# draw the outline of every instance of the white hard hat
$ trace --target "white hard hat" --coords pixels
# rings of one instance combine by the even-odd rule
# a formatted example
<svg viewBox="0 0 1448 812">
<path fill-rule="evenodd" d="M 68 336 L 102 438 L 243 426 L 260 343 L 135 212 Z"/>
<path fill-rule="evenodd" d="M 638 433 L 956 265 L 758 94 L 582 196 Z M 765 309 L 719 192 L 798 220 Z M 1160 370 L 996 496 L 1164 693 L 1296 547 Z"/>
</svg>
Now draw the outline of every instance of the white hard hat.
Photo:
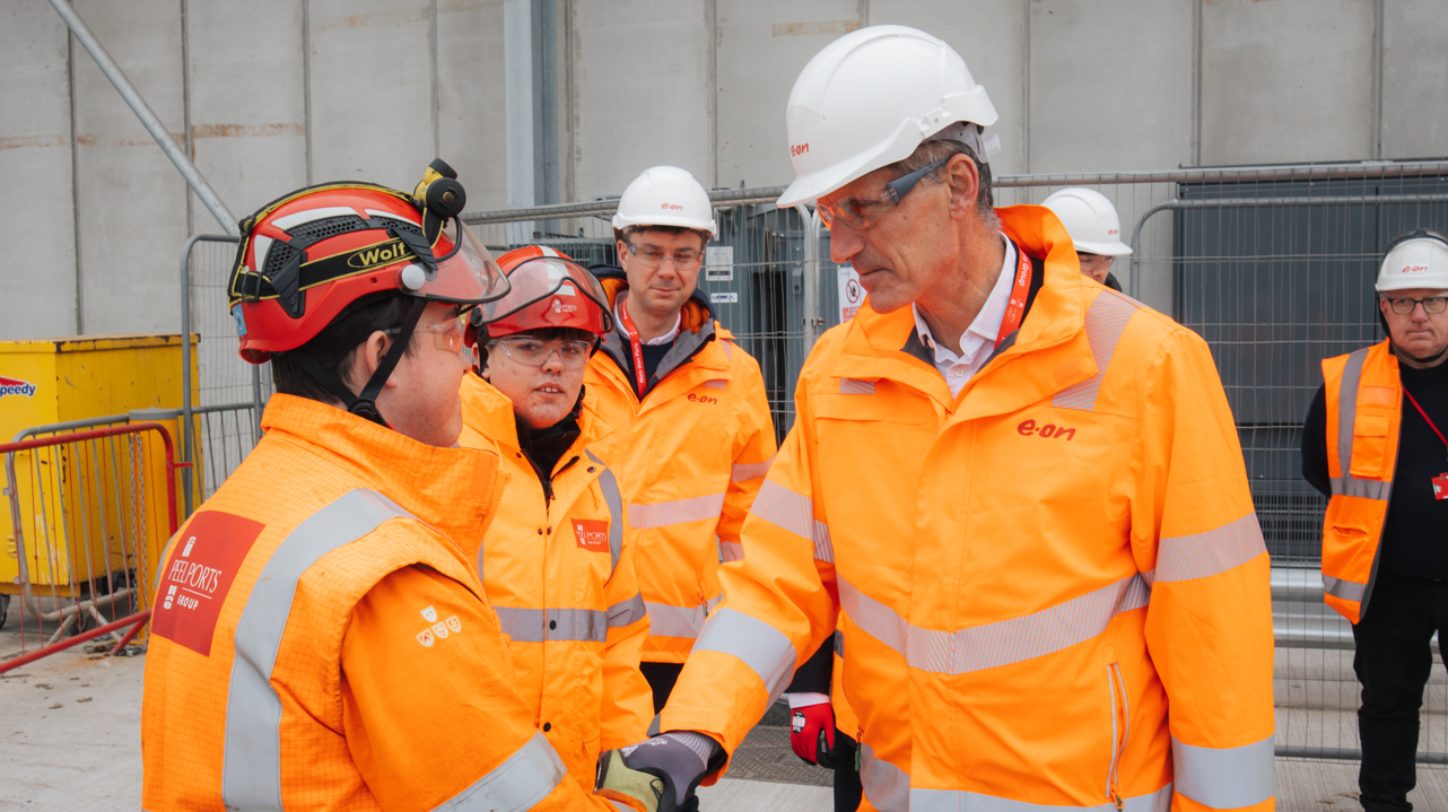
<svg viewBox="0 0 1448 812">
<path fill-rule="evenodd" d="M 1132 249 L 1121 240 L 1119 217 L 1110 200 L 1095 190 L 1082 187 L 1071 187 L 1054 192 L 1041 204 L 1056 214 L 1072 239 L 1076 250 L 1081 253 L 1115 256 L 1132 254 Z"/>
<path fill-rule="evenodd" d="M 1419 288 L 1436 289 L 1448 289 L 1448 240 L 1440 234 L 1424 229 L 1420 229 L 1395 242 L 1385 257 L 1376 284 L 1376 290 L 1380 292 Z"/>
<path fill-rule="evenodd" d="M 811 59 L 797 78 L 788 101 L 786 113 L 789 148 L 797 178 L 777 201 L 782 209 L 822 197 L 871 172 L 909 157 L 923 141 L 958 122 L 971 122 L 982 128 L 994 124 L 998 117 L 983 87 L 975 82 L 961 56 L 942 40 L 911 27 L 883 24 L 860 29 L 832 41 Z M 983 162 L 999 141 L 993 136 L 983 140 L 977 127 L 969 127 L 963 135 Z"/>
<path fill-rule="evenodd" d="M 621 196 L 616 213 L 612 219 L 612 226 L 618 230 L 630 226 L 673 226 L 706 231 L 712 237 L 717 236 L 718 231 L 708 194 L 689 172 L 681 168 L 669 166 L 657 166 L 646 170 L 630 183 Z"/>
</svg>

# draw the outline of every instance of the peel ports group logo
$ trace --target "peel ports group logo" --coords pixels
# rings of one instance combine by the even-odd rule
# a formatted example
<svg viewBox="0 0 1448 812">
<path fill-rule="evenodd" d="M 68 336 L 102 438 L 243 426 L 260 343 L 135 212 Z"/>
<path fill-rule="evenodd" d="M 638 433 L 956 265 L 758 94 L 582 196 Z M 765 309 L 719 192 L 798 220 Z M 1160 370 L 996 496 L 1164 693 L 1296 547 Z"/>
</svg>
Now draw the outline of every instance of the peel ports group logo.
<svg viewBox="0 0 1448 812">
<path fill-rule="evenodd" d="M 26 397 L 33 397 L 38 387 L 34 384 L 23 380 L 0 376 L 0 397 L 12 395 L 22 395 Z"/>
</svg>

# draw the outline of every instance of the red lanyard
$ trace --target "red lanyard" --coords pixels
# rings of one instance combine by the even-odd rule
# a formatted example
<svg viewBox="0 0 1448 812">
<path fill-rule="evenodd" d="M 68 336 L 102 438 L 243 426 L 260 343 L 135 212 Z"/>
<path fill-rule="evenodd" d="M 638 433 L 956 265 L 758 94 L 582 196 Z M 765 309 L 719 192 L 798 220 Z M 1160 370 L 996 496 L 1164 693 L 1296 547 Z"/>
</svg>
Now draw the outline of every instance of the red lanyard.
<svg viewBox="0 0 1448 812">
<path fill-rule="evenodd" d="M 1403 388 L 1404 393 L 1423 418 L 1434 432 L 1444 444 L 1448 448 L 1448 440 L 1433 422 L 1405 386 Z"/>
<path fill-rule="evenodd" d="M 1023 317 L 1032 277 L 1032 266 L 1029 257 L 1017 247 L 1019 264 L 1009 300 L 995 344 L 997 349 L 1008 336 L 1019 328 Z"/>
<path fill-rule="evenodd" d="M 620 321 L 630 340 L 632 354 L 637 383 L 638 395 L 641 400 L 647 388 L 647 380 L 640 335 L 628 313 L 626 298 L 620 302 Z"/>
</svg>

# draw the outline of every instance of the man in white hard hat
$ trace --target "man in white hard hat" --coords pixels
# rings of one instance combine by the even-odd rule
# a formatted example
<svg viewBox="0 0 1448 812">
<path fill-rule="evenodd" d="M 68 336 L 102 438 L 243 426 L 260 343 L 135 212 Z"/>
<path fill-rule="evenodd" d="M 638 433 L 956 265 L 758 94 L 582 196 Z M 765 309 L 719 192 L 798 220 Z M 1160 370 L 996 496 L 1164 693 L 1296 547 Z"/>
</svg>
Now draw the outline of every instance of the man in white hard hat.
<svg viewBox="0 0 1448 812">
<path fill-rule="evenodd" d="M 626 508 L 628 542 L 636 552 L 639 586 L 652 624 L 642 652 L 642 669 L 653 690 L 655 712 L 662 707 L 706 617 L 719 601 L 718 562 L 738 557 L 738 531 L 775 454 L 776 440 L 762 376 L 756 360 L 735 344 L 731 333 L 716 321 L 710 305 L 696 290 L 707 242 L 718 234 L 712 205 L 703 187 L 684 169 L 662 166 L 646 170 L 624 190 L 613 224 L 620 267 L 593 266 L 607 293 L 616 326 L 590 361 L 584 382 L 604 419 L 618 429 L 613 458 L 604 460 L 617 474 Z"/>
<path fill-rule="evenodd" d="M 1122 241 L 1119 217 L 1110 200 L 1097 191 L 1082 187 L 1071 187 L 1054 192 L 1041 204 L 1055 213 L 1071 237 L 1083 274 L 1119 293 L 1123 288 L 1111 272 L 1114 257 L 1132 254 L 1132 249 Z"/>
<path fill-rule="evenodd" d="M 1437 232 L 1421 229 L 1399 238 L 1386 254 L 1376 283 L 1378 311 L 1389 337 L 1379 344 L 1321 362 L 1325 383 L 1316 394 L 1305 420 L 1302 449 L 1304 478 L 1329 498 L 1323 526 L 1322 572 L 1325 602 L 1352 622 L 1356 649 L 1353 666 L 1363 687 L 1359 724 L 1363 757 L 1359 777 L 1362 804 L 1367 812 L 1406 812 L 1413 809 L 1406 796 L 1414 787 L 1420 704 L 1433 660 L 1431 639 L 1448 631 L 1448 547 L 1442 538 L 1448 523 L 1448 404 L 1448 238 Z"/>
<path fill-rule="evenodd" d="M 813 199 L 830 230 L 832 259 L 853 264 L 870 296 L 852 321 L 826 332 L 804 364 L 796 391 L 797 418 L 743 526 L 744 557 L 720 568 L 726 601 L 705 626 L 660 718 L 661 731 L 703 733 L 714 747 L 694 754 L 669 741 L 605 754 L 599 767 L 603 790 L 655 777 L 666 796 L 716 774 L 800 663 L 839 627 L 843 630 L 843 692 L 859 719 L 863 808 L 893 812 L 976 809 L 1204 810 L 1273 809 L 1273 637 L 1268 558 L 1250 495 L 1234 422 L 1206 343 L 1172 320 L 1081 277 L 1067 231 L 1042 207 L 992 208 L 986 135 L 997 113 L 956 52 L 936 37 L 902 26 L 876 26 L 835 39 L 805 66 L 791 93 L 786 120 L 797 178 L 778 202 L 782 208 Z"/>
</svg>

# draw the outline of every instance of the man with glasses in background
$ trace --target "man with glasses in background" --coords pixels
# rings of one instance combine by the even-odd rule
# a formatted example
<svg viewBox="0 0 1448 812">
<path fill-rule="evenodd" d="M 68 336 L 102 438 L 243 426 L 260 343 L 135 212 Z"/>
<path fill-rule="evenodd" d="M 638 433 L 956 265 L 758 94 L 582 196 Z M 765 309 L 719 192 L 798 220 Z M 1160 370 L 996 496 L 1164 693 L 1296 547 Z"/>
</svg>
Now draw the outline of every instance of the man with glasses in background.
<svg viewBox="0 0 1448 812">
<path fill-rule="evenodd" d="M 606 463 L 617 473 L 624 500 L 629 543 L 636 550 L 638 582 L 652 625 L 642 653 L 642 670 L 652 688 L 655 711 L 662 707 L 706 617 L 721 599 L 717 573 L 720 561 L 740 557 L 739 530 L 777 449 L 764 383 L 757 361 L 734 343 L 696 287 L 707 241 L 718 234 L 708 194 L 687 170 L 664 166 L 647 169 L 624 190 L 613 224 L 620 267 L 592 267 L 606 290 L 615 325 L 588 366 L 585 384 L 603 418 L 621 432 Z"/>
<path fill-rule="evenodd" d="M 1325 602 L 1353 623 L 1355 672 L 1363 688 L 1359 719 L 1362 758 L 1359 780 L 1362 805 L 1367 812 L 1403 812 L 1413 809 L 1406 796 L 1414 787 L 1420 708 L 1433 659 L 1431 641 L 1435 633 L 1448 628 L 1448 472 L 1448 373 L 1448 237 L 1421 228 L 1398 238 L 1387 252 L 1376 281 L 1379 317 L 1389 337 L 1382 343 L 1322 362 L 1324 384 L 1317 392 L 1305 420 L 1302 449 L 1304 479 L 1329 498 L 1323 525 L 1322 573 Z"/>
</svg>

